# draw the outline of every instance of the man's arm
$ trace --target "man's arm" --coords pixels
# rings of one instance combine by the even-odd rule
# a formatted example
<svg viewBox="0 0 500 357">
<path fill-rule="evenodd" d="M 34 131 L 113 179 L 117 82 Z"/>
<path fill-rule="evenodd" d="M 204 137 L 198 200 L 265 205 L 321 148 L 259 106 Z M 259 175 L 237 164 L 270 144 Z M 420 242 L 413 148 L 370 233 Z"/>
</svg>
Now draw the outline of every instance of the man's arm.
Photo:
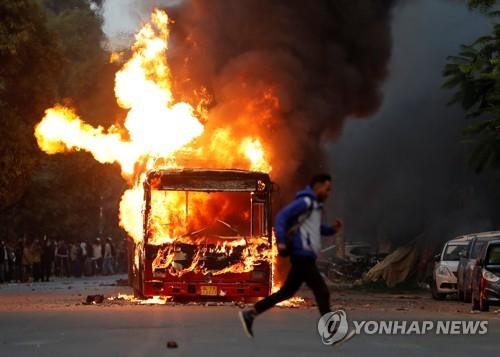
<svg viewBox="0 0 500 357">
<path fill-rule="evenodd" d="M 332 225 L 322 224 L 321 225 L 320 230 L 320 234 L 323 236 L 331 236 L 337 233 L 342 228 L 343 224 L 342 220 L 338 219 L 336 219 L 334 223 Z"/>
<path fill-rule="evenodd" d="M 337 231 L 330 225 L 325 224 L 321 224 L 320 232 L 322 236 L 331 236 L 337 233 Z"/>
<path fill-rule="evenodd" d="M 278 244 L 278 248 L 287 248 L 285 243 L 287 231 L 289 227 L 289 222 L 294 218 L 305 212 L 311 203 L 310 199 L 305 197 L 294 200 L 277 214 L 275 224 L 276 235 Z"/>
</svg>

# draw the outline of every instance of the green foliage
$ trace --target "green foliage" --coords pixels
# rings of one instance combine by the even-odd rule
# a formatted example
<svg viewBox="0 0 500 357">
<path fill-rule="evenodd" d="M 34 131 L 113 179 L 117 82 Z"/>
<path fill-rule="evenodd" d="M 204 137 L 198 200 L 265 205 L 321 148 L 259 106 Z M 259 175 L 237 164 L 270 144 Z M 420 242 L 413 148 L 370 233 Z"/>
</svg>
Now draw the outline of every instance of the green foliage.
<svg viewBox="0 0 500 357">
<path fill-rule="evenodd" d="M 59 83 L 59 96 L 66 98 L 80 98 L 89 95 L 95 85 L 99 73 L 107 61 L 108 53 L 102 48 L 105 38 L 102 28 L 103 19 L 99 13 L 92 10 L 86 0 L 73 0 L 69 1 L 45 1 L 48 17 L 48 26 L 58 37 L 62 48 L 63 58 L 66 64 L 63 73 L 62 79 Z"/>
<path fill-rule="evenodd" d="M 484 11 L 488 10 L 497 3 L 497 0 L 468 0 L 468 5 L 470 9 L 478 9 L 478 8 Z"/>
<path fill-rule="evenodd" d="M 99 231 L 99 209 L 103 208 L 105 233 L 113 235 L 122 234 L 117 225 L 118 205 L 124 186 L 117 167 L 97 163 L 89 154 L 76 153 L 48 156 L 39 150 L 34 139 L 34 125 L 42 118 L 44 110 L 59 102 L 74 106 L 79 114 L 94 124 L 109 125 L 122 115 L 117 106 L 113 95 L 114 77 L 117 67 L 108 63 L 108 54 L 102 46 L 106 39 L 102 31 L 101 1 L 73 0 L 3 0 L 0 4 L 0 116 L 0 168 L 0 234 L 9 237 L 19 236 L 25 233 L 40 235 L 44 233 L 70 239 L 93 238 Z"/>
<path fill-rule="evenodd" d="M 471 121 L 464 131 L 467 143 L 473 144 L 473 149 L 470 160 L 476 171 L 480 172 L 487 168 L 500 169 L 500 34 L 500 24 L 494 24 L 492 34 L 480 37 L 470 45 L 463 45 L 459 54 L 455 56 L 450 56 L 444 69 L 445 83 L 443 87 L 456 90 L 449 104 L 458 103 L 464 108 L 466 115 Z M 488 4 L 484 1 L 472 2 L 474 7 Z M 490 13 L 491 17 L 496 17 L 497 13 Z"/>
<path fill-rule="evenodd" d="M 108 165 L 104 166 L 96 162 L 88 153 L 72 153 L 55 156 L 46 156 L 41 159 L 40 164 L 31 177 L 30 183 L 22 199 L 17 202 L 0 216 L 0 233 L 4 236 L 16 237 L 27 233 L 29 236 L 45 234 L 52 236 L 71 240 L 90 239 L 95 238 L 99 230 L 99 216 L 101 206 L 103 209 L 103 230 L 106 235 L 116 236 L 120 234 L 117 219 L 117 209 L 120 197 L 126 185 L 120 180 L 116 180 L 119 176 L 119 167 Z"/>
<path fill-rule="evenodd" d="M 54 101 L 57 90 L 57 83 L 60 73 L 61 64 L 60 48 L 55 37 L 47 28 L 43 11 L 33 1 L 25 0 L 5 0 L 0 3 L 0 66 L 0 133 L 2 140 L 0 148 L 0 183 L 0 209 L 7 207 L 18 199 L 22 195 L 32 169 L 35 163 L 36 149 L 33 137 L 33 126 L 43 113 L 44 109 Z"/>
</svg>

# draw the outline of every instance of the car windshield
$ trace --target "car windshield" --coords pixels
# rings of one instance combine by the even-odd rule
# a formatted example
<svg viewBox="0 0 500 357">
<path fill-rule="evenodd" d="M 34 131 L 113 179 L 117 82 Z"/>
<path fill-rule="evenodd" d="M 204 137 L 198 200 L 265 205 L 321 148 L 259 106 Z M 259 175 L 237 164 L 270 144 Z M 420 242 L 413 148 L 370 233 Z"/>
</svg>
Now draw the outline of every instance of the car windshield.
<svg viewBox="0 0 500 357">
<path fill-rule="evenodd" d="M 472 249 L 470 258 L 477 259 L 481 251 L 484 246 L 488 241 L 489 240 L 500 238 L 500 236 L 496 235 L 494 236 L 490 236 L 486 238 L 480 238 L 475 241 L 475 244 L 474 244 Z"/>
<path fill-rule="evenodd" d="M 487 263 L 487 265 L 500 265 L 500 244 L 496 244 L 491 246 L 490 246 L 488 254 Z"/>
<path fill-rule="evenodd" d="M 461 244 L 460 245 L 456 244 L 448 244 L 444 252 L 442 259 L 444 261 L 456 261 L 460 260 L 460 252 L 465 252 L 467 245 Z"/>
<path fill-rule="evenodd" d="M 477 258 L 481 250 L 485 243 L 484 241 L 478 241 L 480 240 L 476 241 L 472 250 L 470 258 L 474 258 L 473 259 Z"/>
</svg>

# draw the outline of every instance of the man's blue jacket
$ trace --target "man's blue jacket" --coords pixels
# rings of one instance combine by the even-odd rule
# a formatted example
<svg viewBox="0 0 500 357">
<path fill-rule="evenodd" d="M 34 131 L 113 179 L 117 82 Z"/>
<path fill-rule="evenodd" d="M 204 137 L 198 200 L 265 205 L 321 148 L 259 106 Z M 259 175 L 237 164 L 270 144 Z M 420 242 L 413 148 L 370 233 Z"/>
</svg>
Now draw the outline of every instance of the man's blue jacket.
<svg viewBox="0 0 500 357">
<path fill-rule="evenodd" d="M 323 206 L 318 200 L 316 195 L 309 185 L 303 190 L 298 192 L 294 200 L 277 214 L 275 224 L 275 230 L 278 244 L 285 244 L 287 232 L 293 227 L 297 227 L 293 237 L 293 242 L 290 255 L 308 256 L 316 258 L 321 249 L 321 236 L 327 236 L 334 235 L 336 232 L 331 226 L 321 223 Z"/>
</svg>

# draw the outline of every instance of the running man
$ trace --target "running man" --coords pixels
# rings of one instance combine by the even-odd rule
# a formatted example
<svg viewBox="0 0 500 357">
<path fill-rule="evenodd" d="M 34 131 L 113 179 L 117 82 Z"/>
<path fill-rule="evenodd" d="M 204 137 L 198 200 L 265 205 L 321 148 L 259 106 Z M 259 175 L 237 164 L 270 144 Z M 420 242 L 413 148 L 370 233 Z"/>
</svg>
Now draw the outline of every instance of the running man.
<svg viewBox="0 0 500 357">
<path fill-rule="evenodd" d="M 252 328 L 255 317 L 279 303 L 292 297 L 305 282 L 313 292 L 321 315 L 330 312 L 330 296 L 329 291 L 316 265 L 316 259 L 321 249 L 321 236 L 332 236 L 342 228 L 342 222 L 338 219 L 331 225 L 321 224 L 323 203 L 329 196 L 332 184 L 331 176 L 327 174 L 320 174 L 313 177 L 309 186 L 297 193 L 295 199 L 276 215 L 275 230 L 277 239 L 278 251 L 281 256 L 290 256 L 291 268 L 285 281 L 280 290 L 257 302 L 253 308 L 238 312 L 244 329 L 249 338 L 254 336 Z"/>
</svg>

